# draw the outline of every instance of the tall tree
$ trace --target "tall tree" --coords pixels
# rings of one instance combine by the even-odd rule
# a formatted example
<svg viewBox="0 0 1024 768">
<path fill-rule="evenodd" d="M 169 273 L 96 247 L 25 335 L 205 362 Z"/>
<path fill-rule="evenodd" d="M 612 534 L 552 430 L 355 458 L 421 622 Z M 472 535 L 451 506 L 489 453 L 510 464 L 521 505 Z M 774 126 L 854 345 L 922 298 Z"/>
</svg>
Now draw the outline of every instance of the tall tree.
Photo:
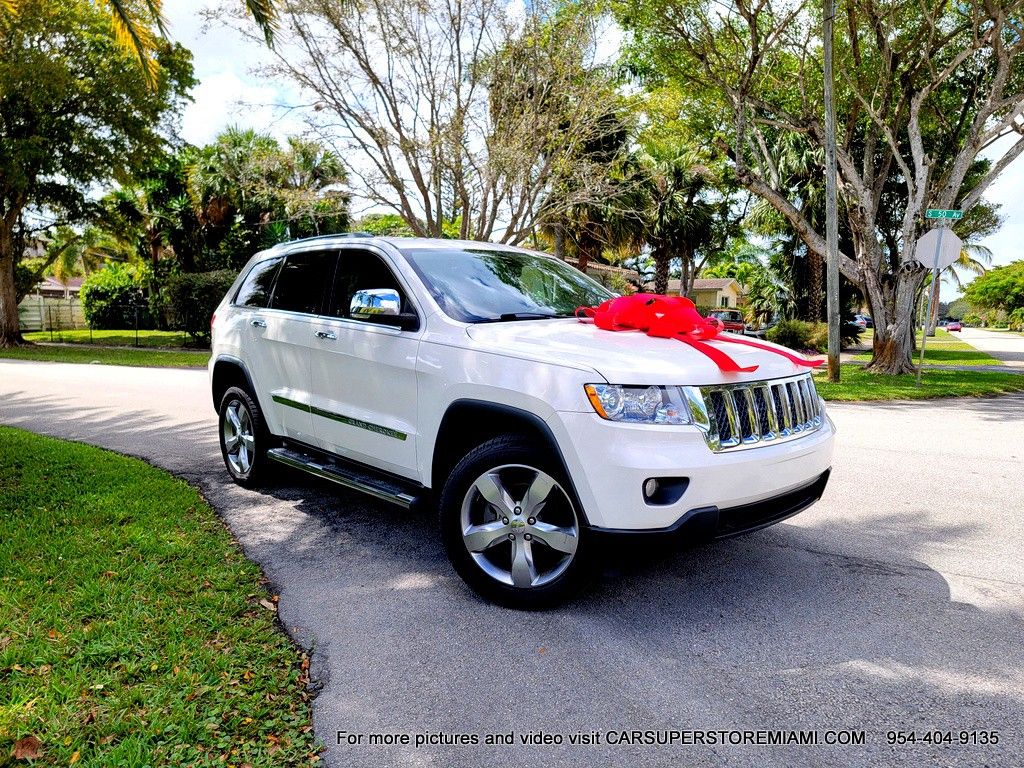
<svg viewBox="0 0 1024 768">
<path fill-rule="evenodd" d="M 925 207 L 972 209 L 1003 170 L 1024 152 L 1024 46 L 1021 0 L 969 0 L 953 4 L 928 0 L 848 0 L 839 6 L 845 30 L 837 45 L 839 137 L 838 162 L 845 215 L 853 243 L 839 255 L 841 272 L 863 289 L 875 322 L 872 370 L 893 374 L 912 372 L 915 306 L 926 271 L 915 261 L 916 243 L 925 230 Z M 620 7 L 622 21 L 637 34 L 633 54 L 641 70 L 691 89 L 691 112 L 712 127 L 741 184 L 770 203 L 786 219 L 811 252 L 824 256 L 825 239 L 780 180 L 777 151 L 782 137 L 797 134 L 816 149 L 825 144 L 822 102 L 820 19 L 817 4 L 766 0 L 624 0 Z M 975 183 L 965 183 L 981 152 L 1007 147 Z M 896 223 L 893 243 L 884 238 L 886 210 Z M 883 206 L 887 194 L 896 196 L 893 205 Z M 1021 135 L 1006 145 L 1001 139 Z"/>
<path fill-rule="evenodd" d="M 344 187 L 347 177 L 339 159 L 316 142 L 291 137 L 284 150 L 274 137 L 248 129 L 229 128 L 216 137 L 213 143 L 194 152 L 185 166 L 189 196 L 196 216 L 203 227 L 208 247 L 216 247 L 227 239 L 236 255 L 220 266 L 240 266 L 237 261 L 247 259 L 257 247 L 284 239 L 345 231 L 348 226 L 348 192 Z"/>
<path fill-rule="evenodd" d="M 601 120 L 617 97 L 611 73 L 594 64 L 596 22 L 591 15 L 568 4 L 554 13 L 541 2 L 518 9 L 504 0 L 372 0 L 340 3 L 335 0 L 294 0 L 281 7 L 272 75 L 294 83 L 313 103 L 308 118 L 327 144 L 339 147 L 357 194 L 400 215 L 416 235 L 442 236 L 451 223 L 458 223 L 459 236 L 515 243 L 533 235 L 545 218 L 578 203 L 602 199 L 606 190 L 605 167 L 589 163 L 580 149 L 614 127 Z M 572 196 L 549 194 L 553 181 L 573 175 Z"/>
<path fill-rule="evenodd" d="M 157 85 L 160 67 L 159 54 L 161 46 L 160 37 L 167 37 L 167 28 L 162 9 L 162 0 L 100 0 L 95 4 L 108 17 L 118 45 L 124 50 L 136 54 L 151 85 Z M 268 45 L 272 45 L 277 22 L 277 9 L 274 0 L 244 0 L 246 11 L 262 32 Z M 22 6 L 32 0 L 0 0 L 0 24 L 15 22 Z"/>
<path fill-rule="evenodd" d="M 160 71 L 155 83 L 148 83 L 136 59 L 119 46 L 103 13 L 87 0 L 65 0 L 59 4 L 44 0 L 19 0 L 16 17 L 0 22 L 0 73 L 0 347 L 20 343 L 14 270 L 28 240 L 38 229 L 85 220 L 98 208 L 89 197 L 90 186 L 112 180 L 126 180 L 151 154 L 161 151 L 167 140 L 161 131 L 179 108 L 193 82 L 190 54 L 181 47 L 160 41 L 156 45 Z"/>
<path fill-rule="evenodd" d="M 691 295 L 695 278 L 711 257 L 725 247 L 738 225 L 739 217 L 731 213 L 732 203 L 730 196 L 722 191 L 724 184 L 709 167 L 699 162 L 691 151 L 678 151 L 644 156 L 643 163 L 647 175 L 649 200 L 646 237 L 655 266 L 655 293 L 667 292 L 671 264 L 679 264 L 682 295 Z"/>
</svg>

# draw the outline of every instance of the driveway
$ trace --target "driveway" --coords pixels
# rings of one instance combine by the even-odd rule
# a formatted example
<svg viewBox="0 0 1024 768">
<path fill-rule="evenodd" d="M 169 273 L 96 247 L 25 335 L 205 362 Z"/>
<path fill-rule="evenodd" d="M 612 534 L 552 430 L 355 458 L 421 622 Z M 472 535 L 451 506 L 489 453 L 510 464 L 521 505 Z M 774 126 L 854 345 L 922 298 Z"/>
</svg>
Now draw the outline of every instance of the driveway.
<svg viewBox="0 0 1024 768">
<path fill-rule="evenodd" d="M 648 766 L 1017 765 L 1024 750 L 1024 565 L 1024 503 L 1024 397 L 829 407 L 840 433 L 832 481 L 821 503 L 789 521 L 755 534 L 682 552 L 625 552 L 611 559 L 597 583 L 576 602 L 545 614 L 520 613 L 483 604 L 464 587 L 445 562 L 430 516 L 391 508 L 296 475 L 269 493 L 248 492 L 229 483 L 221 465 L 204 372 L 0 361 L 0 422 L 135 454 L 182 476 L 200 487 L 280 593 L 280 618 L 300 642 L 313 648 L 313 677 L 323 687 L 314 704 L 315 726 L 333 766 Z M 757 745 L 673 746 L 608 744 L 607 731 L 632 729 L 804 729 L 865 731 L 863 746 L 777 746 Z M 998 744 L 888 744 L 887 731 L 950 731 L 998 731 Z M 428 735 L 428 746 L 367 746 L 369 733 Z M 515 733 L 517 746 L 451 744 L 453 738 Z M 522 746 L 520 736 L 540 732 L 565 739 L 561 745 Z M 599 745 L 571 745 L 570 734 L 600 732 Z M 338 745 L 337 731 L 363 735 L 363 746 Z"/>
<path fill-rule="evenodd" d="M 1008 366 L 1024 368 L 1024 335 L 1004 331 L 1000 332 L 977 328 L 964 328 L 960 333 L 962 340 L 998 359 Z"/>
</svg>

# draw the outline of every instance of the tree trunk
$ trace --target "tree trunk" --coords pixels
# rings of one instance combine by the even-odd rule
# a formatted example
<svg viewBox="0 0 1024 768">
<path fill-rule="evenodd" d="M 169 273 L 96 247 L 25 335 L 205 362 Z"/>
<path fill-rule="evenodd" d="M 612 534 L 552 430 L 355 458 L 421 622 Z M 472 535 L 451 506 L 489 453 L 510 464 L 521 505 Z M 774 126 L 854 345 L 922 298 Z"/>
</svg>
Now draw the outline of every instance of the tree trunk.
<svg viewBox="0 0 1024 768">
<path fill-rule="evenodd" d="M 692 297 L 694 293 L 693 287 L 696 279 L 698 270 L 695 261 L 693 249 L 689 245 L 685 245 L 682 251 L 682 259 L 681 296 Z"/>
<path fill-rule="evenodd" d="M 560 260 L 564 260 L 565 254 L 565 227 L 563 222 L 559 220 L 553 224 L 554 236 L 554 256 Z"/>
<path fill-rule="evenodd" d="M 815 322 L 824 320 L 822 313 L 822 299 L 825 293 L 823 289 L 823 268 L 824 260 L 812 250 L 808 249 L 807 254 L 809 261 L 809 268 L 810 276 L 808 317 Z"/>
<path fill-rule="evenodd" d="M 873 278 L 864 282 L 874 324 L 873 357 L 866 369 L 872 372 L 889 375 L 911 374 L 917 371 L 912 359 L 915 345 L 916 316 L 914 310 L 917 293 L 925 274 L 923 270 L 903 271 L 887 278 L 885 284 Z"/>
<path fill-rule="evenodd" d="M 655 266 L 655 270 L 654 293 L 663 295 L 667 293 L 669 277 L 670 255 L 655 249 L 653 255 Z"/>
<path fill-rule="evenodd" d="M 15 253 L 13 229 L 6 219 L 0 219 L 0 347 L 18 346 L 24 343 L 20 331 L 17 294 L 15 282 Z"/>
<path fill-rule="evenodd" d="M 936 329 L 938 322 L 940 289 L 941 283 L 941 279 L 935 279 L 931 288 L 931 311 L 927 326 L 927 335 L 933 338 L 936 334 Z"/>
</svg>

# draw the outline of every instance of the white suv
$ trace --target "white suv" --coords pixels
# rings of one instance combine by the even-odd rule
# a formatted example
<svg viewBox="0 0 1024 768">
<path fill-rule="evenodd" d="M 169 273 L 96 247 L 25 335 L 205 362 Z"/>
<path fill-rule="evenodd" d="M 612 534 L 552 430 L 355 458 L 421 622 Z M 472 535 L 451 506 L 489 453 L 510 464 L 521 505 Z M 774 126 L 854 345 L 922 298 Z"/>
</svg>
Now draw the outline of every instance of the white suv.
<svg viewBox="0 0 1024 768">
<path fill-rule="evenodd" d="M 249 486 L 264 483 L 274 462 L 301 469 L 402 506 L 426 499 L 439 509 L 439 531 L 454 568 L 471 587 L 490 600 L 517 607 L 538 608 L 562 598 L 581 581 L 594 557 L 597 534 L 679 533 L 687 540 L 726 536 L 766 526 L 798 512 L 820 498 L 828 478 L 834 432 L 809 374 L 778 354 L 739 344 L 722 344 L 741 366 L 757 365 L 756 373 L 725 373 L 693 346 L 640 333 L 613 333 L 576 320 L 575 309 L 598 304 L 614 295 L 574 268 L 550 256 L 504 245 L 446 240 L 333 236 L 284 244 L 253 256 L 214 315 L 210 377 L 226 468 L 237 483 Z"/>
</svg>

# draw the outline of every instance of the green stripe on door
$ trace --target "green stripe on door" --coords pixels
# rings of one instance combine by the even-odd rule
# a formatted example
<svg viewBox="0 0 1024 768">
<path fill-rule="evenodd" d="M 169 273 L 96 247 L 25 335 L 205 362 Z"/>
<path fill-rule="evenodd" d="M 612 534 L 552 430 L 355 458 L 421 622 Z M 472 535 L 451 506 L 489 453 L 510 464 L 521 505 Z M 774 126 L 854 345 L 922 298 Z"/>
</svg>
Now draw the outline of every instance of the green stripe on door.
<svg viewBox="0 0 1024 768">
<path fill-rule="evenodd" d="M 325 418 L 403 441 L 407 439 L 407 434 L 386 427 L 307 405 L 279 395 L 273 395 L 272 399 L 277 403 Z"/>
</svg>

